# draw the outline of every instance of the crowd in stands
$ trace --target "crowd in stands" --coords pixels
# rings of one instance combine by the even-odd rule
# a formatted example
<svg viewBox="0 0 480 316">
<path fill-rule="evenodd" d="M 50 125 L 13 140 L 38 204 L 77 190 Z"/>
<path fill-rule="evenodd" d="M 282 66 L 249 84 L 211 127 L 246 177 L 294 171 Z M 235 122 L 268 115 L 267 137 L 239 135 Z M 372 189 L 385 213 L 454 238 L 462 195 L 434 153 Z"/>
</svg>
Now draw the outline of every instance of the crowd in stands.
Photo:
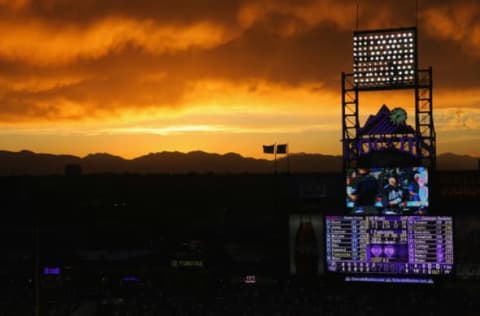
<svg viewBox="0 0 480 316">
<path fill-rule="evenodd" d="M 266 284 L 247 284 L 215 281 L 204 288 L 169 288 L 158 285 L 154 285 L 149 282 L 140 284 L 124 284 L 117 287 L 101 288 L 42 289 L 41 315 L 50 316 L 70 315 L 79 316 L 87 315 L 124 316 L 188 315 L 228 315 L 237 316 L 250 315 L 254 316 L 267 315 L 291 316 L 310 315 L 355 315 L 359 316 L 390 315 L 478 315 L 480 311 L 480 297 L 478 285 L 471 283 L 447 285 L 403 285 L 381 284 L 354 284 L 338 282 L 324 282 L 319 278 L 318 282 L 308 283 L 291 280 L 287 280 Z M 33 288 L 21 288 L 20 284 L 11 284 L 2 287 L 4 293 L 1 306 L 1 315 L 12 316 L 22 316 L 33 315 Z"/>
</svg>

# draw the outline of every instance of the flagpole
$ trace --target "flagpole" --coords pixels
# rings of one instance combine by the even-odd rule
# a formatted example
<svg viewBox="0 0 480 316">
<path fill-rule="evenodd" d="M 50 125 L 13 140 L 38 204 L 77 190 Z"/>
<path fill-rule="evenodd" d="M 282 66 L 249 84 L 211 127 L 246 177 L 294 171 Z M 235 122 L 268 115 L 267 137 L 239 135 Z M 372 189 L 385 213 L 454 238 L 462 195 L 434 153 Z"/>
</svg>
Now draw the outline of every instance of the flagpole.
<svg viewBox="0 0 480 316">
<path fill-rule="evenodd" d="M 289 149 L 289 145 L 287 142 L 287 149 L 286 147 L 287 151 L 286 149 L 287 157 L 286 157 L 287 159 L 287 173 L 289 176 L 290 172 L 290 158 Z"/>
<path fill-rule="evenodd" d="M 274 174 L 277 175 L 277 145 L 275 141 L 274 148 Z"/>
</svg>

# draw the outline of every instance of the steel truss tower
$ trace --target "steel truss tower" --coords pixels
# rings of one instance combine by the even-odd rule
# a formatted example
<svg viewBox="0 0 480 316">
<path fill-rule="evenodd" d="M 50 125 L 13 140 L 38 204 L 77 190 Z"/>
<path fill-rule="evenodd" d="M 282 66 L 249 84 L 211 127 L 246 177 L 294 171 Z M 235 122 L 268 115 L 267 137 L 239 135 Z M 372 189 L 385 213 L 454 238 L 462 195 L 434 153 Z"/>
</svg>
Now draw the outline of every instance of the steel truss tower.
<svg viewBox="0 0 480 316">
<path fill-rule="evenodd" d="M 367 31 L 354 31 L 354 71 L 350 73 L 342 73 L 341 78 L 343 165 L 344 170 L 357 167 L 362 154 L 362 141 L 359 134 L 360 127 L 359 120 L 359 100 L 360 92 L 365 91 L 406 89 L 413 90 L 415 102 L 415 127 L 414 144 L 411 153 L 419 164 L 426 167 L 435 168 L 436 162 L 436 139 L 432 109 L 433 105 L 433 89 L 432 68 L 424 69 L 417 69 L 417 45 L 416 28 L 403 28 Z M 392 147 L 400 148 L 404 145 L 399 146 L 391 144 L 401 140 L 395 135 L 389 135 L 388 140 L 378 137 L 375 141 L 385 144 L 389 143 Z"/>
</svg>

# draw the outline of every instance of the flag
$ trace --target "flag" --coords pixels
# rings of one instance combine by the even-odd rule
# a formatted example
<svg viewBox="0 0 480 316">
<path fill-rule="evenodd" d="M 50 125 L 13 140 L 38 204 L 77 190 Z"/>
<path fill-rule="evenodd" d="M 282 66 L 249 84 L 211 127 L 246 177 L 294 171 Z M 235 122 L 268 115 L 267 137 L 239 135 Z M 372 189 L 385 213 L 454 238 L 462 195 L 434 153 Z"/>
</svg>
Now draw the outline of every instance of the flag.
<svg viewBox="0 0 480 316">
<path fill-rule="evenodd" d="M 274 153 L 275 145 L 263 145 L 263 152 L 267 154 L 272 154 Z"/>
<path fill-rule="evenodd" d="M 277 145 L 277 154 L 287 154 L 288 145 L 286 144 L 281 144 Z"/>
</svg>

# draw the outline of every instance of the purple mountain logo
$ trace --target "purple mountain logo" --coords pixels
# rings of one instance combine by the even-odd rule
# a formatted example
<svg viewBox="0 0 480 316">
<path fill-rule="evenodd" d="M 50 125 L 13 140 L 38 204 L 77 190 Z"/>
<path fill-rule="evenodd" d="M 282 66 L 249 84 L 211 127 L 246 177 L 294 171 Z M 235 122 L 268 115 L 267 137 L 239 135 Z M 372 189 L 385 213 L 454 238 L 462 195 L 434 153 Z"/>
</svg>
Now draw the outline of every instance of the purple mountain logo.
<svg viewBox="0 0 480 316">
<path fill-rule="evenodd" d="M 386 105 L 382 105 L 382 106 L 376 115 L 370 115 L 363 127 L 360 128 L 358 134 L 360 136 L 368 136 L 387 135 L 400 134 L 404 135 L 406 134 L 415 135 L 415 130 L 410 125 L 404 124 L 399 124 L 397 120 L 392 120 L 392 116 L 396 118 L 401 114 L 400 111 L 407 113 L 403 109 L 397 108 L 391 111 Z M 406 114 L 405 117 L 406 120 Z"/>
</svg>

